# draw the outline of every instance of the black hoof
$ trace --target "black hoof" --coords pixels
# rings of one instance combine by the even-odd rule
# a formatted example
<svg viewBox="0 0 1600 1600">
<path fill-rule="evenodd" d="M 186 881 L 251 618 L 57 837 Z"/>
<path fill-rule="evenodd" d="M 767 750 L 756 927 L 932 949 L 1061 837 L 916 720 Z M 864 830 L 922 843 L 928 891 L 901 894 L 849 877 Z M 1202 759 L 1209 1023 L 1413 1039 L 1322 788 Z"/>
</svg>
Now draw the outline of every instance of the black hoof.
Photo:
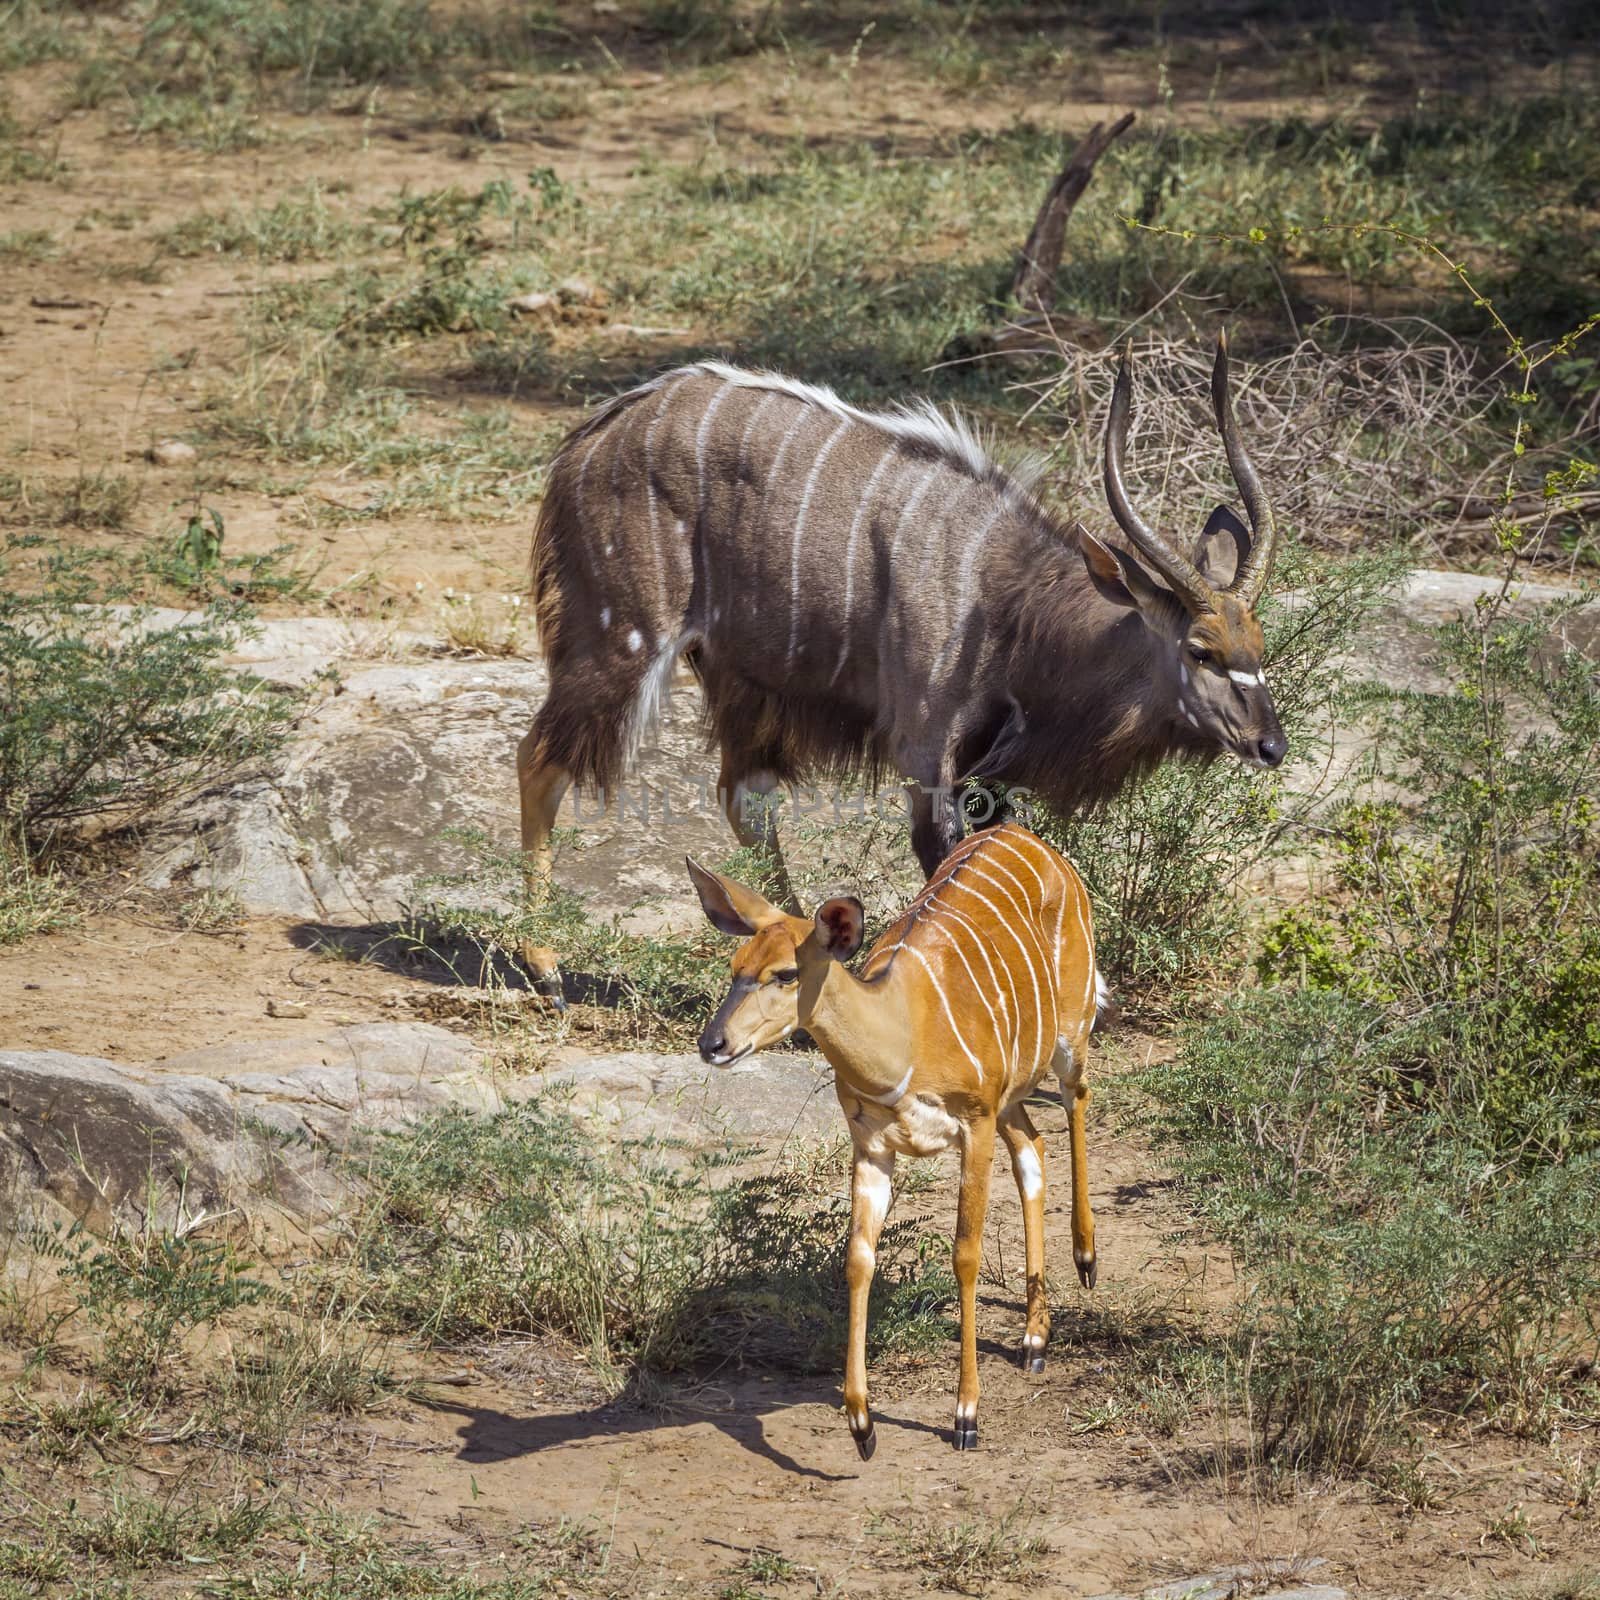
<svg viewBox="0 0 1600 1600">
<path fill-rule="evenodd" d="M 1077 1268 L 1080 1281 L 1083 1287 L 1091 1290 L 1095 1287 L 1097 1279 L 1097 1261 L 1092 1259 L 1087 1263 L 1078 1263 Z"/>
<path fill-rule="evenodd" d="M 978 1443 L 978 1433 L 976 1419 L 965 1420 L 957 1418 L 953 1433 L 953 1445 L 957 1451 L 976 1450 Z"/>
<path fill-rule="evenodd" d="M 1035 1374 L 1042 1373 L 1045 1369 L 1045 1357 L 1042 1351 L 1025 1348 L 1023 1353 L 1024 1361 L 1024 1369 L 1029 1373 Z"/>
<path fill-rule="evenodd" d="M 868 1461 L 873 1457 L 876 1447 L 875 1427 L 870 1426 L 864 1435 L 852 1435 L 860 1457 L 863 1461 Z"/>
</svg>

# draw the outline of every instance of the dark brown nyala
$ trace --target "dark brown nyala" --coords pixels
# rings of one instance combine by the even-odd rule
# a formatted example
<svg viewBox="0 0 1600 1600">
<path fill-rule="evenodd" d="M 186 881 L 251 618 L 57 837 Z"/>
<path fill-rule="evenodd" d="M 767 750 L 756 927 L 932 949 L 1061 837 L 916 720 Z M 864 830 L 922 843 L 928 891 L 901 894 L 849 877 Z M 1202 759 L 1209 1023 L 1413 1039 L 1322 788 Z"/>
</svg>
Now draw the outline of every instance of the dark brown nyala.
<svg viewBox="0 0 1600 1600">
<path fill-rule="evenodd" d="M 547 874 L 549 830 L 568 784 L 614 788 L 653 718 L 678 660 L 685 657 L 704 686 L 724 808 L 743 842 L 776 845 L 769 821 L 746 817 L 745 799 L 792 781 L 852 771 L 912 779 L 912 844 L 930 874 L 962 833 L 954 785 L 972 776 L 1025 785 L 1064 812 L 1102 799 L 1170 755 L 1209 756 L 1226 750 L 1255 765 L 1277 766 L 1287 748 L 1262 670 L 1262 633 L 1252 610 L 1268 579 L 1275 538 L 1272 515 L 1231 414 L 1226 344 L 1219 340 L 1212 385 L 1216 421 L 1251 527 L 1222 506 L 1182 548 L 1140 520 L 1122 483 L 1131 378 L 1125 351 L 1105 435 L 1105 485 L 1111 511 L 1138 557 L 1052 519 L 1024 474 L 996 465 L 964 424 L 925 403 L 876 414 L 795 379 L 706 362 L 670 371 L 604 405 L 567 437 L 553 462 L 533 546 L 533 582 L 540 635 L 550 670 L 550 692 L 518 754 L 524 844 L 533 876 Z"/>
</svg>

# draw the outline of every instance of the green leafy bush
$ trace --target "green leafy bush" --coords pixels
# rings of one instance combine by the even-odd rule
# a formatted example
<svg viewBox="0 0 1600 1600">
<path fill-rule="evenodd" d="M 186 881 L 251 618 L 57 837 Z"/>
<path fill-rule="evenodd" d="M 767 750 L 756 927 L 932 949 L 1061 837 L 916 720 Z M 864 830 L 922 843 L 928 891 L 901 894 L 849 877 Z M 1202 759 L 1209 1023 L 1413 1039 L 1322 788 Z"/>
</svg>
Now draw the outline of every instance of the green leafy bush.
<svg viewBox="0 0 1600 1600">
<path fill-rule="evenodd" d="M 356 1231 L 357 1284 L 366 1310 L 435 1338 L 527 1331 L 565 1336 L 585 1349 L 598 1372 L 618 1386 L 631 1369 L 686 1369 L 715 1356 L 833 1366 L 844 1336 L 846 1200 L 820 1197 L 803 1173 L 714 1181 L 749 1152 L 733 1145 L 696 1153 L 656 1140 L 603 1143 L 546 1097 L 486 1119 L 451 1111 L 377 1143 L 370 1156 L 376 1200 Z M 946 1335 L 938 1310 L 955 1290 L 947 1266 L 929 1264 L 917 1221 L 895 1220 L 880 1245 L 874 1336 L 880 1349 L 916 1350 Z"/>
<path fill-rule="evenodd" d="M 1401 1029 L 1386 1008 L 1322 989 L 1279 988 L 1243 993 L 1218 1018 L 1191 1029 L 1176 1060 L 1141 1073 L 1138 1086 L 1151 1098 L 1151 1130 L 1184 1177 L 1197 1215 L 1235 1250 L 1249 1289 L 1227 1343 L 1265 1453 L 1323 1465 L 1361 1466 L 1426 1416 L 1493 1420 L 1519 1431 L 1541 1428 L 1564 1406 L 1593 1411 L 1600 1399 L 1578 1379 L 1600 1340 L 1600 1155 L 1592 1151 L 1553 1161 L 1508 1158 L 1494 1149 L 1471 1109 L 1420 1105 L 1395 1085 L 1430 1024 L 1422 1018 Z"/>
<path fill-rule="evenodd" d="M 1391 1050 L 1390 1087 L 1442 1109 L 1470 1108 L 1496 1143 L 1545 1151 L 1600 1145 L 1600 880 L 1600 677 L 1591 661 L 1564 636 L 1576 602 L 1521 616 L 1511 614 L 1509 584 L 1464 619 L 1437 631 L 1437 664 L 1448 685 L 1442 692 L 1370 689 L 1363 698 L 1377 739 L 1372 774 L 1382 793 L 1345 805 L 1331 833 L 1334 878 L 1321 905 L 1280 915 L 1269 928 L 1258 967 L 1268 981 L 1300 982 L 1382 1008 L 1408 1047 Z"/>
<path fill-rule="evenodd" d="M 35 1241 L 41 1253 L 61 1261 L 61 1278 L 70 1286 L 77 1306 L 102 1338 L 101 1371 L 120 1391 L 144 1399 L 169 1399 L 180 1392 L 180 1376 L 174 1364 L 184 1338 L 236 1309 L 261 1303 L 273 1295 L 268 1285 L 247 1276 L 251 1264 L 239 1260 L 231 1246 L 187 1232 L 149 1229 L 119 1230 L 99 1240 L 77 1225 L 63 1235 L 38 1234 Z"/>
<path fill-rule="evenodd" d="M 9 538 L 0 548 L 0 833 L 48 839 L 69 825 L 93 816 L 126 823 L 275 749 L 287 731 L 299 698 L 228 669 L 222 660 L 247 634 L 254 615 L 245 601 L 226 595 L 173 622 L 146 606 L 125 603 L 129 591 L 103 558 L 91 552 L 69 552 L 32 540 Z"/>
</svg>

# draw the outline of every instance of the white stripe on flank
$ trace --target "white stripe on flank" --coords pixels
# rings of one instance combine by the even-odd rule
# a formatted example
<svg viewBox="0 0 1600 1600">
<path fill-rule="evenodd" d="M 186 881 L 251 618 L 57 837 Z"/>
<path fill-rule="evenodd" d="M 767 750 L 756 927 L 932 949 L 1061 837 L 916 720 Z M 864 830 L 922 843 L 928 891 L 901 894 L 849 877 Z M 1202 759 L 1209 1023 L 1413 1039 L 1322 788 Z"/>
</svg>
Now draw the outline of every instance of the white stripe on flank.
<svg viewBox="0 0 1600 1600">
<path fill-rule="evenodd" d="M 585 494 L 586 480 L 593 455 L 601 442 L 609 436 L 607 430 L 599 430 L 585 452 L 580 464 L 576 482 L 575 493 L 579 518 L 587 534 L 590 527 Z M 582 541 L 586 549 L 592 549 L 592 542 L 587 537 Z"/>
<path fill-rule="evenodd" d="M 707 543 L 704 537 L 706 488 L 705 479 L 705 448 L 710 426 L 717 411 L 728 396 L 736 392 L 733 385 L 724 385 L 709 402 L 697 428 L 695 445 L 697 476 L 697 491 L 694 519 L 697 544 L 703 549 Z M 711 612 L 709 601 L 709 558 L 703 569 L 707 594 L 707 615 Z M 665 595 L 663 591 L 663 610 L 665 610 Z"/>
<path fill-rule="evenodd" d="M 1015 911 L 1018 919 L 1028 930 L 1042 960 L 1045 956 L 1044 940 L 1033 915 L 1033 907 L 1025 886 L 1009 868 L 991 858 L 986 854 L 971 864 L 972 874 L 991 884 L 1005 896 Z M 994 873 L 1002 874 L 1007 881 L 1003 883 Z M 992 872 L 983 868 L 993 868 Z"/>
<path fill-rule="evenodd" d="M 791 629 L 786 660 L 786 666 L 793 667 L 798 638 L 801 611 L 799 592 L 800 560 L 801 546 L 809 505 L 822 469 L 831 450 L 851 424 L 847 418 L 841 421 L 818 452 L 804 486 L 791 540 L 792 550 L 791 573 Z"/>
<path fill-rule="evenodd" d="M 830 687 L 838 680 L 848 656 L 851 639 L 850 621 L 851 617 L 856 544 L 861 526 L 878 480 L 890 462 L 897 454 L 897 446 L 891 445 L 885 450 L 869 478 L 860 498 L 848 535 L 845 556 L 845 588 L 841 626 L 843 641 L 839 658 L 829 682 Z"/>
<path fill-rule="evenodd" d="M 764 395 L 753 408 L 742 434 L 736 460 L 736 472 L 742 474 L 753 430 L 758 419 L 774 396 L 769 393 Z"/>
<path fill-rule="evenodd" d="M 657 540 L 657 498 L 655 490 L 653 463 L 653 437 L 664 415 L 666 398 L 671 386 L 664 386 L 645 436 L 645 475 L 649 524 L 650 548 L 660 556 L 660 549 Z M 664 561 L 658 560 L 658 584 L 660 604 L 660 614 L 664 616 L 667 605 L 667 593 Z"/>
<path fill-rule="evenodd" d="M 939 1001 L 952 1035 L 977 1072 L 979 1081 L 983 1081 L 984 1075 L 981 1063 L 968 1046 L 956 1023 L 943 990 L 931 965 L 921 951 L 914 945 L 904 943 L 901 947 L 917 959 L 922 966 Z"/>
<path fill-rule="evenodd" d="M 931 676 L 937 679 L 950 656 L 964 637 L 972 616 L 971 597 L 972 575 L 979 550 L 992 529 L 1010 507 L 1003 495 L 992 514 L 977 533 L 969 540 L 960 565 L 954 605 L 955 619 L 931 670 Z"/>
<path fill-rule="evenodd" d="M 977 947 L 989 968 L 996 996 L 1002 1014 L 1009 1023 L 1020 1016 L 1015 983 L 1009 969 L 1002 964 L 997 972 L 989 958 L 990 942 L 974 919 L 941 900 L 936 907 L 937 914 L 952 917 L 972 934 Z M 999 979 L 1004 976 L 1006 991 L 1001 990 Z M 1007 1006 L 1006 990 L 1010 995 L 1010 1007 Z M 1013 1039 L 1012 1047 L 1014 1052 L 1015 1043 Z"/>
<path fill-rule="evenodd" d="M 991 900 L 971 884 L 971 877 L 979 877 L 992 884 L 1015 904 L 1010 894 L 998 880 L 979 870 L 976 862 L 969 862 L 970 873 L 957 884 L 989 908 L 995 918 L 1016 943 L 1027 967 L 1033 992 L 1033 1016 L 1035 1032 L 1034 1056 L 1042 1046 L 1044 1024 L 1039 977 L 1028 949 L 1014 926 Z M 1033 929 L 1042 962 L 1044 956 L 1043 945 L 1037 931 Z M 1021 1046 L 1021 1030 L 1019 1024 L 1018 1037 L 1019 1054 Z M 1026 908 L 1020 908 L 1023 920 L 1027 920 Z"/>
<path fill-rule="evenodd" d="M 1075 911 L 1088 960 L 1090 981 L 1087 987 L 1084 1004 L 1088 1005 L 1090 994 L 1094 992 L 1099 981 L 1094 954 L 1092 934 L 1084 913 L 1084 908 L 1087 903 L 1087 895 L 1080 895 L 1075 905 Z"/>
<path fill-rule="evenodd" d="M 1004 849 L 1021 861 L 1027 868 L 1037 884 L 1041 898 L 1047 892 L 1044 880 L 1025 852 L 1020 849 L 1012 837 L 1003 831 L 997 831 L 985 842 L 995 847 Z"/>
<path fill-rule="evenodd" d="M 905 526 L 941 469 L 942 463 L 929 464 L 919 484 L 903 505 L 891 539 L 889 553 L 891 560 L 896 554 Z"/>
<path fill-rule="evenodd" d="M 781 470 L 784 459 L 792 442 L 800 430 L 810 418 L 810 413 L 802 407 L 784 434 L 769 469 L 765 475 L 762 499 L 758 517 L 764 521 L 766 505 L 774 482 Z"/>
<path fill-rule="evenodd" d="M 983 862 L 1005 876 L 1017 889 L 1020 896 L 1019 918 L 1035 941 L 1044 975 L 1044 988 L 1048 995 L 1052 1013 L 1060 1015 L 1059 970 L 1050 960 L 1043 931 L 1036 915 L 1038 905 L 1025 886 L 1001 861 L 995 859 L 992 853 L 985 852 Z"/>
<path fill-rule="evenodd" d="M 909 1087 L 915 1068 L 913 1064 L 894 1088 L 883 1094 L 874 1094 L 864 1090 L 856 1090 L 860 1097 L 888 1107 L 895 1106 L 904 1095 Z"/>
<path fill-rule="evenodd" d="M 735 391 L 731 384 L 720 389 L 707 406 L 696 433 L 696 448 L 697 485 L 696 522 L 702 521 L 705 495 L 705 450 L 709 429 L 717 411 L 725 400 Z"/>
<path fill-rule="evenodd" d="M 1059 856 L 1034 835 L 1021 828 L 999 831 L 992 842 L 1010 850 L 1029 865 L 1040 885 L 1041 905 L 1047 892 L 1044 880 L 1032 866 L 1029 853 L 1021 848 L 1022 840 L 1031 843 L 1050 867 L 1058 883 L 1057 912 L 1054 933 L 1054 954 L 1057 972 L 1059 973 L 1065 901 L 1069 886 Z"/>
<path fill-rule="evenodd" d="M 952 930 L 946 927 L 937 920 L 939 907 L 935 904 L 929 907 L 930 915 L 933 919 L 928 926 L 944 935 L 966 972 L 971 988 L 988 1014 L 1003 1061 L 1007 1053 L 1007 1044 L 1001 1028 L 1001 1024 L 960 944 Z M 987 957 L 982 948 L 982 940 L 977 940 L 978 948 L 987 962 Z M 994 977 L 992 966 L 990 971 L 991 981 Z"/>
</svg>

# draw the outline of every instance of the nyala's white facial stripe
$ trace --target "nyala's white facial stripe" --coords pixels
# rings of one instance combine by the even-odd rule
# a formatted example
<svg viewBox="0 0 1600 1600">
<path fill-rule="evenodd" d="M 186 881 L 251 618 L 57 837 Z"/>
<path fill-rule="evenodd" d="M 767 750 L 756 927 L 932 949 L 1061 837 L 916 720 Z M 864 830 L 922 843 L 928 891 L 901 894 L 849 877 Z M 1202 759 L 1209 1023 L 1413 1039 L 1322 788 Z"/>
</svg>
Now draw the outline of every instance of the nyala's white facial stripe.
<svg viewBox="0 0 1600 1600">
<path fill-rule="evenodd" d="M 1260 686 L 1265 687 L 1266 682 L 1263 670 L 1252 673 L 1241 671 L 1237 669 L 1229 669 L 1228 675 L 1234 682 L 1244 686 Z"/>
</svg>

